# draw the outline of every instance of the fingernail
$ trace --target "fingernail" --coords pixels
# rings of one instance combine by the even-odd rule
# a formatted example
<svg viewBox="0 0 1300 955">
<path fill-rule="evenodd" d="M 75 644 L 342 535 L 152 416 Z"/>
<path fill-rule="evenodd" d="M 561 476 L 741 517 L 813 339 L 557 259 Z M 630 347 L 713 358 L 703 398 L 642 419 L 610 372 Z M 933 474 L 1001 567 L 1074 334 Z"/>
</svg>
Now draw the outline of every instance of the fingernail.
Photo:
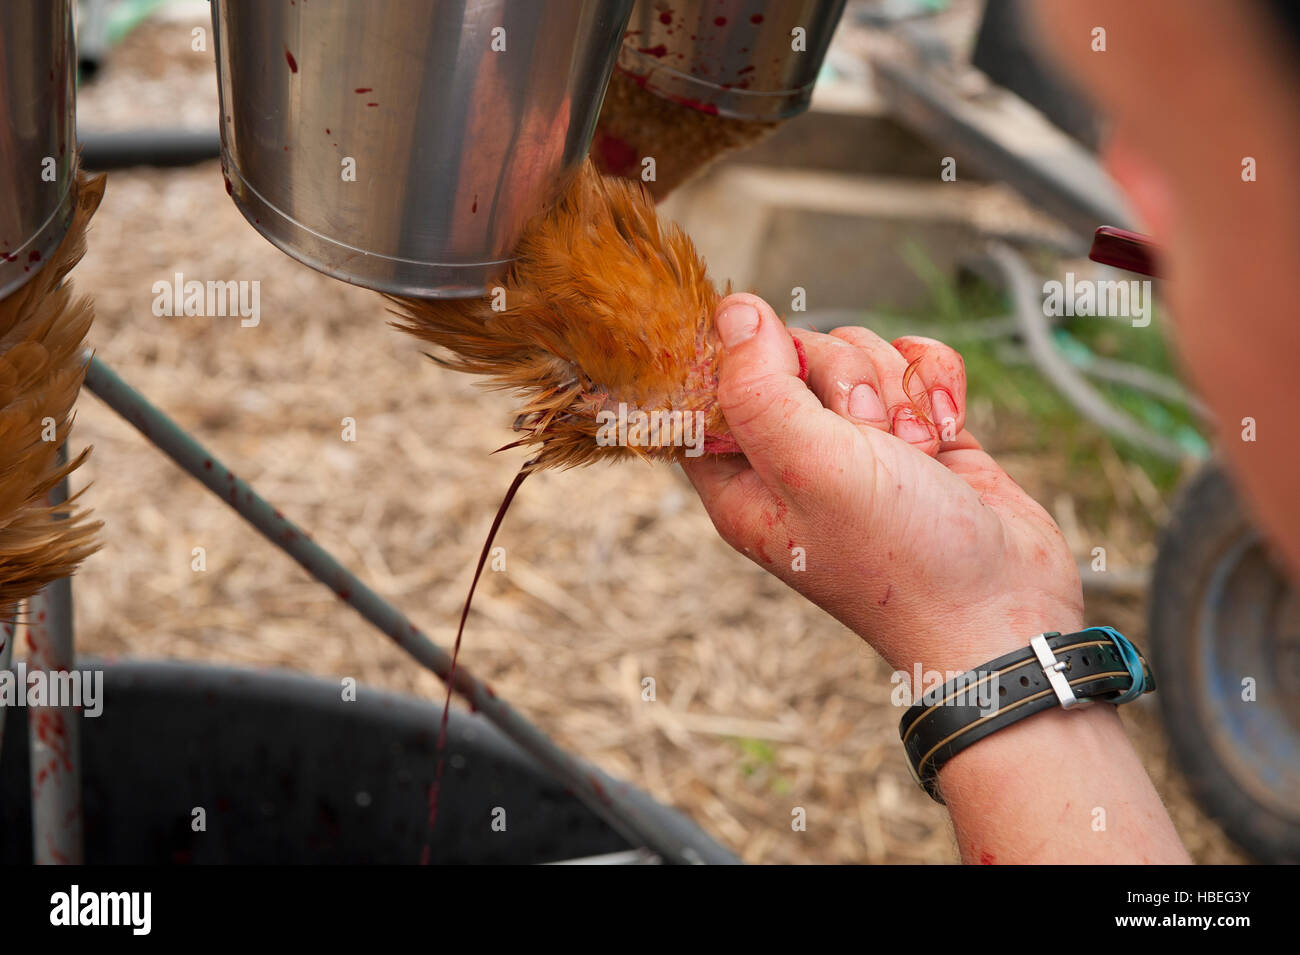
<svg viewBox="0 0 1300 955">
<path fill-rule="evenodd" d="M 848 402 L 848 410 L 850 415 L 862 421 L 884 421 L 886 417 L 886 412 L 882 402 L 874 388 L 867 383 L 855 385 L 850 392 Z"/>
<path fill-rule="evenodd" d="M 726 307 L 716 318 L 716 324 L 724 345 L 728 347 L 735 347 L 752 338 L 758 329 L 760 321 L 759 313 L 753 306 L 746 303 L 736 303 Z"/>
<path fill-rule="evenodd" d="M 955 425 L 958 413 L 955 403 L 951 395 L 945 388 L 935 388 L 930 393 L 932 417 L 942 428 L 946 423 L 951 422 Z"/>
<path fill-rule="evenodd" d="M 895 412 L 891 429 L 893 434 L 908 443 L 921 444 L 928 443 L 933 437 L 931 430 L 918 417 L 915 411 L 910 408 L 902 408 Z"/>
</svg>

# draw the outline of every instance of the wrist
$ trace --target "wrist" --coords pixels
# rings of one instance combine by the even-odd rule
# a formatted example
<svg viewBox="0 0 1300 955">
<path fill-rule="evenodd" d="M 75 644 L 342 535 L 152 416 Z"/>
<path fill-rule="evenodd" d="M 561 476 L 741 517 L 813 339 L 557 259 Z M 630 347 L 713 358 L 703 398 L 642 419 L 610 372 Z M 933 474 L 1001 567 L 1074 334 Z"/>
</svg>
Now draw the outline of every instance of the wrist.
<svg viewBox="0 0 1300 955">
<path fill-rule="evenodd" d="M 930 622 L 924 640 L 919 640 L 902 655 L 907 657 L 900 669 L 912 669 L 918 662 L 923 670 L 962 673 L 976 668 L 999 656 L 1026 647 L 1032 637 L 1045 632 L 1069 633 L 1083 629 L 1082 600 L 1077 605 L 1067 601 L 1035 596 L 1031 598 L 1005 598 L 993 606 L 976 608 L 967 614 L 956 610 Z"/>
</svg>

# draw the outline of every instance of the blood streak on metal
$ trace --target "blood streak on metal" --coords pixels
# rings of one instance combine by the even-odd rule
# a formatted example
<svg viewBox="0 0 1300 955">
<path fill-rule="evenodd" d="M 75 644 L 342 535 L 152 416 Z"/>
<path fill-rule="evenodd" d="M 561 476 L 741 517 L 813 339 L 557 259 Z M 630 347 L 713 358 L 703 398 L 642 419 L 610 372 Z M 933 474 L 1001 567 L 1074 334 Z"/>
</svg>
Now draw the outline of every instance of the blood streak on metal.
<svg viewBox="0 0 1300 955">
<path fill-rule="evenodd" d="M 74 709 L 50 705 L 56 701 L 51 696 L 30 709 L 31 785 L 32 804 L 35 809 L 36 861 L 63 864 L 82 861 L 82 818 L 80 800 L 80 774 L 75 760 L 76 726 L 67 722 L 77 717 Z M 71 620 L 51 621 L 46 607 L 57 609 L 56 603 L 65 597 L 52 592 L 54 587 L 68 587 L 68 582 L 62 581 L 48 587 L 29 601 L 28 643 L 30 650 L 28 664 L 30 671 L 40 670 L 51 676 L 68 672 L 71 665 L 70 648 L 61 646 L 66 638 L 60 636 Z M 57 681 L 50 678 L 47 682 L 52 694 Z"/>
<path fill-rule="evenodd" d="M 679 97 L 675 99 L 680 105 L 700 111 L 708 115 L 718 115 L 719 111 L 717 105 L 686 97 Z"/>
<path fill-rule="evenodd" d="M 296 74 L 298 71 L 298 66 L 296 60 L 290 51 L 286 48 L 284 50 L 286 61 L 292 73 Z"/>
<path fill-rule="evenodd" d="M 596 149 L 605 171 L 614 175 L 625 176 L 635 169 L 637 162 L 637 150 L 622 140 L 612 135 L 597 133 Z"/>
</svg>

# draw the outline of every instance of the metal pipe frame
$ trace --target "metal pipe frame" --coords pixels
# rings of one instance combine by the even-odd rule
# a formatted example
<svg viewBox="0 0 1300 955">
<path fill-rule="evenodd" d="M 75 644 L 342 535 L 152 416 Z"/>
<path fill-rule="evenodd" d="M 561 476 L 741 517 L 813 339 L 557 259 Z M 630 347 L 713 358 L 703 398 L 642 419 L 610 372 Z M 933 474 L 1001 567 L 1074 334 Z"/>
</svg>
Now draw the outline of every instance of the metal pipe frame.
<svg viewBox="0 0 1300 955">
<path fill-rule="evenodd" d="M 28 732 L 32 813 L 33 860 L 37 864 L 83 864 L 84 854 L 80 746 L 80 715 L 76 707 L 52 705 L 48 702 L 28 708 Z M 55 674 L 71 672 L 75 666 L 71 578 L 65 577 L 51 583 L 27 601 L 29 654 L 27 659 L 28 679 L 34 671 L 44 671 L 50 694 L 55 693 Z M 52 495 L 58 504 L 66 499 L 66 478 Z"/>
<path fill-rule="evenodd" d="M 16 612 L 3 626 L 0 636 L 0 671 L 10 671 L 20 616 L 26 628 L 29 650 L 25 666 L 25 679 L 15 689 L 25 695 L 32 675 L 40 674 L 50 698 L 27 708 L 33 856 L 35 864 L 82 864 L 84 857 L 79 715 L 75 706 L 53 706 L 52 699 L 60 682 L 55 675 L 72 671 L 75 666 L 74 631 L 72 613 L 71 579 L 66 577 L 48 584 L 25 602 L 23 616 Z M 64 504 L 69 496 L 66 477 L 49 492 L 48 501 L 54 507 Z M 67 450 L 65 444 L 57 450 L 59 466 L 67 464 Z M 4 734 L 5 710 L 0 706 L 0 742 Z"/>
</svg>

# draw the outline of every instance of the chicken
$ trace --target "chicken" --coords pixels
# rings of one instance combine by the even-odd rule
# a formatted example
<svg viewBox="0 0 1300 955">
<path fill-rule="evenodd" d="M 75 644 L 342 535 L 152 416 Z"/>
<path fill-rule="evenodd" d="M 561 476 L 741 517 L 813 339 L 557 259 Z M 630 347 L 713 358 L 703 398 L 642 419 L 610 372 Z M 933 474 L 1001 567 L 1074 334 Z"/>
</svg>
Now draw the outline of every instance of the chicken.
<svg viewBox="0 0 1300 955">
<path fill-rule="evenodd" d="M 93 318 L 89 298 L 74 299 L 70 286 L 62 281 L 85 252 L 85 230 L 104 193 L 104 177 L 79 179 L 76 207 L 70 229 L 48 263 L 23 286 L 0 302 L 0 617 L 7 618 L 17 604 L 51 581 L 68 575 L 99 546 L 94 537 L 100 526 L 70 502 L 56 506 L 48 505 L 47 494 L 84 461 L 90 449 L 60 467 L 57 458 L 58 447 L 67 440 L 73 407 L 86 370 L 81 348 Z"/>
<path fill-rule="evenodd" d="M 539 469 L 572 467 L 632 457 L 669 461 L 694 452 L 738 453 L 716 400 L 719 342 L 712 318 L 721 298 L 691 240 L 675 225 L 660 226 L 652 198 L 639 184 L 600 175 L 588 159 L 565 186 L 554 203 L 526 226 L 509 269 L 484 299 L 426 300 L 388 296 L 402 329 L 439 348 L 443 354 L 429 356 L 447 368 L 485 376 L 493 387 L 514 391 L 522 400 L 514 426 L 523 436 L 506 447 L 525 446 L 534 452 L 507 490 L 483 544 L 462 611 L 453 648 L 438 750 L 437 773 L 429 795 L 429 830 L 434 828 L 443 771 L 447 718 L 462 639 L 475 590 L 502 519 L 525 478 Z M 615 441 L 602 440 L 608 418 L 638 412 L 677 415 L 678 426 L 651 432 L 648 442 L 636 441 L 630 428 Z"/>
<path fill-rule="evenodd" d="M 730 453 L 738 451 L 716 402 L 718 341 L 712 317 L 721 298 L 690 238 L 674 224 L 660 225 L 652 199 L 638 184 L 599 175 L 588 160 L 552 205 L 525 228 L 513 262 L 497 287 L 486 298 L 467 300 L 426 300 L 390 297 L 401 320 L 394 325 L 445 351 L 432 359 L 449 368 L 486 376 L 493 386 L 514 391 L 523 399 L 514 426 L 523 436 L 507 447 L 525 446 L 536 452 L 529 469 L 564 468 L 629 457 L 672 461 L 691 451 L 682 432 L 648 441 L 610 443 L 602 430 L 619 412 L 676 415 L 685 428 L 698 421 L 703 440 L 695 452 Z"/>
</svg>

